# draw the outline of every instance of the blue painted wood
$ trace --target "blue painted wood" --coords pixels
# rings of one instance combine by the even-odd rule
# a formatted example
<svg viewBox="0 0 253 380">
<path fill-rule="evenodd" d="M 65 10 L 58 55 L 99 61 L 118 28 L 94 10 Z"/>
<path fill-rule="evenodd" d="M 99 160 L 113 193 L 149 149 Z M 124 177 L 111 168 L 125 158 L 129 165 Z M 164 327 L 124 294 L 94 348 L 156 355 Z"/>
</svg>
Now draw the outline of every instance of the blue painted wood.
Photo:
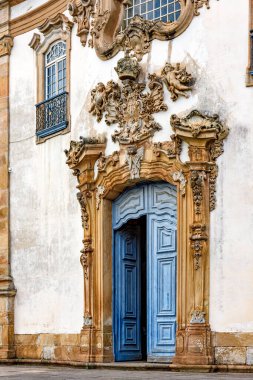
<svg viewBox="0 0 253 380">
<path fill-rule="evenodd" d="M 177 217 L 177 199 L 175 186 L 165 183 L 149 183 L 137 186 L 123 193 L 113 204 L 113 229 L 118 228 L 131 219 L 137 219 L 143 215 L 147 215 L 147 355 L 149 361 L 168 361 L 175 353 L 176 317 L 176 264 L 177 248 L 176 239 Z M 138 301 L 140 294 L 139 286 L 131 287 L 135 280 L 132 267 L 125 267 L 125 262 L 122 256 L 124 249 L 122 245 L 120 247 L 119 239 L 124 239 L 118 230 L 115 234 L 115 288 L 119 287 L 119 278 L 123 278 L 123 285 L 126 278 L 128 283 L 123 286 L 132 294 L 123 297 L 123 290 L 115 290 L 114 313 L 116 317 L 115 328 L 116 333 L 115 342 L 122 340 L 121 346 L 115 345 L 115 356 L 116 360 L 138 360 L 132 359 L 130 354 L 121 356 L 120 351 L 127 341 L 127 337 L 139 337 L 138 320 L 140 314 L 136 314 L 137 333 L 131 335 L 129 331 L 122 335 L 118 335 L 120 325 L 124 326 L 123 320 L 125 307 L 127 310 L 129 306 Z M 137 258 L 133 261 L 136 268 L 136 273 L 140 274 L 140 263 Z M 136 247 L 138 247 L 139 232 L 136 225 L 135 230 L 136 236 L 132 235 L 133 240 L 137 239 Z M 135 338 L 135 342 L 139 349 L 135 348 L 135 353 L 141 348 L 137 342 L 139 338 Z M 123 234 L 129 233 L 127 226 Z M 123 276 L 125 272 L 129 274 Z"/>
<path fill-rule="evenodd" d="M 141 326 L 140 303 L 140 242 L 140 226 L 127 226 L 115 233 L 115 293 L 114 306 L 115 310 L 114 327 L 114 340 L 116 344 L 114 347 L 115 361 L 142 360 L 141 343 Z"/>
</svg>

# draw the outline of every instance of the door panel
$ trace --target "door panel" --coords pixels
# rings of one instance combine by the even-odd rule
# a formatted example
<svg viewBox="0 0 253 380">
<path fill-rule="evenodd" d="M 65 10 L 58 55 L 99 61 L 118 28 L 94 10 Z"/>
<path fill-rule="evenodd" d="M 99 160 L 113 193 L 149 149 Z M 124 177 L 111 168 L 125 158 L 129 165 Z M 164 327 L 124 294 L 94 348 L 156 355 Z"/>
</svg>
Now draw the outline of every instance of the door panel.
<svg viewBox="0 0 253 380">
<path fill-rule="evenodd" d="M 148 360 L 159 361 L 166 361 L 175 354 L 176 313 L 176 229 L 173 223 L 164 215 L 148 215 L 148 232 L 149 236 L 148 243 L 148 332 Z"/>
<path fill-rule="evenodd" d="M 115 308 L 115 317 L 114 321 L 115 325 L 114 333 L 115 349 L 115 361 L 139 360 L 142 358 L 141 345 L 141 326 L 140 305 L 141 301 L 140 296 L 141 291 L 140 286 L 140 226 L 135 226 L 127 225 L 120 230 L 115 232 L 115 247 L 114 251 L 115 261 L 114 259 L 115 266 L 114 270 L 115 276 L 115 298 L 114 302 Z"/>
</svg>

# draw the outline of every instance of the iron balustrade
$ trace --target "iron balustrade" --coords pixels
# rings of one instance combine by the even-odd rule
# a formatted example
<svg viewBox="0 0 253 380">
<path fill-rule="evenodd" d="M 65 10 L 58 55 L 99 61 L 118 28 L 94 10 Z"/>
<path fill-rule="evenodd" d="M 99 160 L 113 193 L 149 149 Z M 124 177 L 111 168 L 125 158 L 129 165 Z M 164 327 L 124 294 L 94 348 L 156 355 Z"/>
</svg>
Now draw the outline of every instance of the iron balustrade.
<svg viewBox="0 0 253 380">
<path fill-rule="evenodd" d="M 36 107 L 36 135 L 39 137 L 44 137 L 62 130 L 66 128 L 68 124 L 67 115 L 67 111 L 68 93 L 64 92 L 59 94 L 37 104 Z"/>
</svg>

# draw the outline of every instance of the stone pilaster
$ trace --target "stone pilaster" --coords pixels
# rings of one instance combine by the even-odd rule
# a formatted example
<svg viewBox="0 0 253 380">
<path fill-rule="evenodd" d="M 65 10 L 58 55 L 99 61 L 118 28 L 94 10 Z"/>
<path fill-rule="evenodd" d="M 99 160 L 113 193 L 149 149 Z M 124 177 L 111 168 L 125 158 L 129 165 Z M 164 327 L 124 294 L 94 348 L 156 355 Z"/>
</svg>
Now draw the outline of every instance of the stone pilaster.
<svg viewBox="0 0 253 380">
<path fill-rule="evenodd" d="M 9 211 L 9 179 L 8 175 L 9 145 L 9 64 L 10 54 L 13 44 L 13 40 L 9 33 L 9 6 L 7 1 L 0 1 L 0 359 L 10 358 L 15 356 L 14 345 L 14 297 L 16 293 L 11 275 L 10 260 L 10 254 Z"/>
</svg>

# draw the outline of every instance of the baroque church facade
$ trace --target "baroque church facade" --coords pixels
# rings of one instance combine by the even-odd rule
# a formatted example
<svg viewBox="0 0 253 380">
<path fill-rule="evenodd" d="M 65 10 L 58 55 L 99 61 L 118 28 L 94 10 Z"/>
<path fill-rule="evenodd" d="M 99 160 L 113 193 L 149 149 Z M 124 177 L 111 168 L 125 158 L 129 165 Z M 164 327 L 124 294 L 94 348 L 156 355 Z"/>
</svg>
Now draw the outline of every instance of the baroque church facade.
<svg viewBox="0 0 253 380">
<path fill-rule="evenodd" d="M 253 229 L 251 162 L 253 158 L 253 117 L 250 111 L 253 99 L 253 1 L 205 0 L 0 0 L 0 360 L 42 361 L 58 363 L 91 363 L 141 361 L 165 363 L 172 368 L 229 369 L 253 369 Z"/>
</svg>

